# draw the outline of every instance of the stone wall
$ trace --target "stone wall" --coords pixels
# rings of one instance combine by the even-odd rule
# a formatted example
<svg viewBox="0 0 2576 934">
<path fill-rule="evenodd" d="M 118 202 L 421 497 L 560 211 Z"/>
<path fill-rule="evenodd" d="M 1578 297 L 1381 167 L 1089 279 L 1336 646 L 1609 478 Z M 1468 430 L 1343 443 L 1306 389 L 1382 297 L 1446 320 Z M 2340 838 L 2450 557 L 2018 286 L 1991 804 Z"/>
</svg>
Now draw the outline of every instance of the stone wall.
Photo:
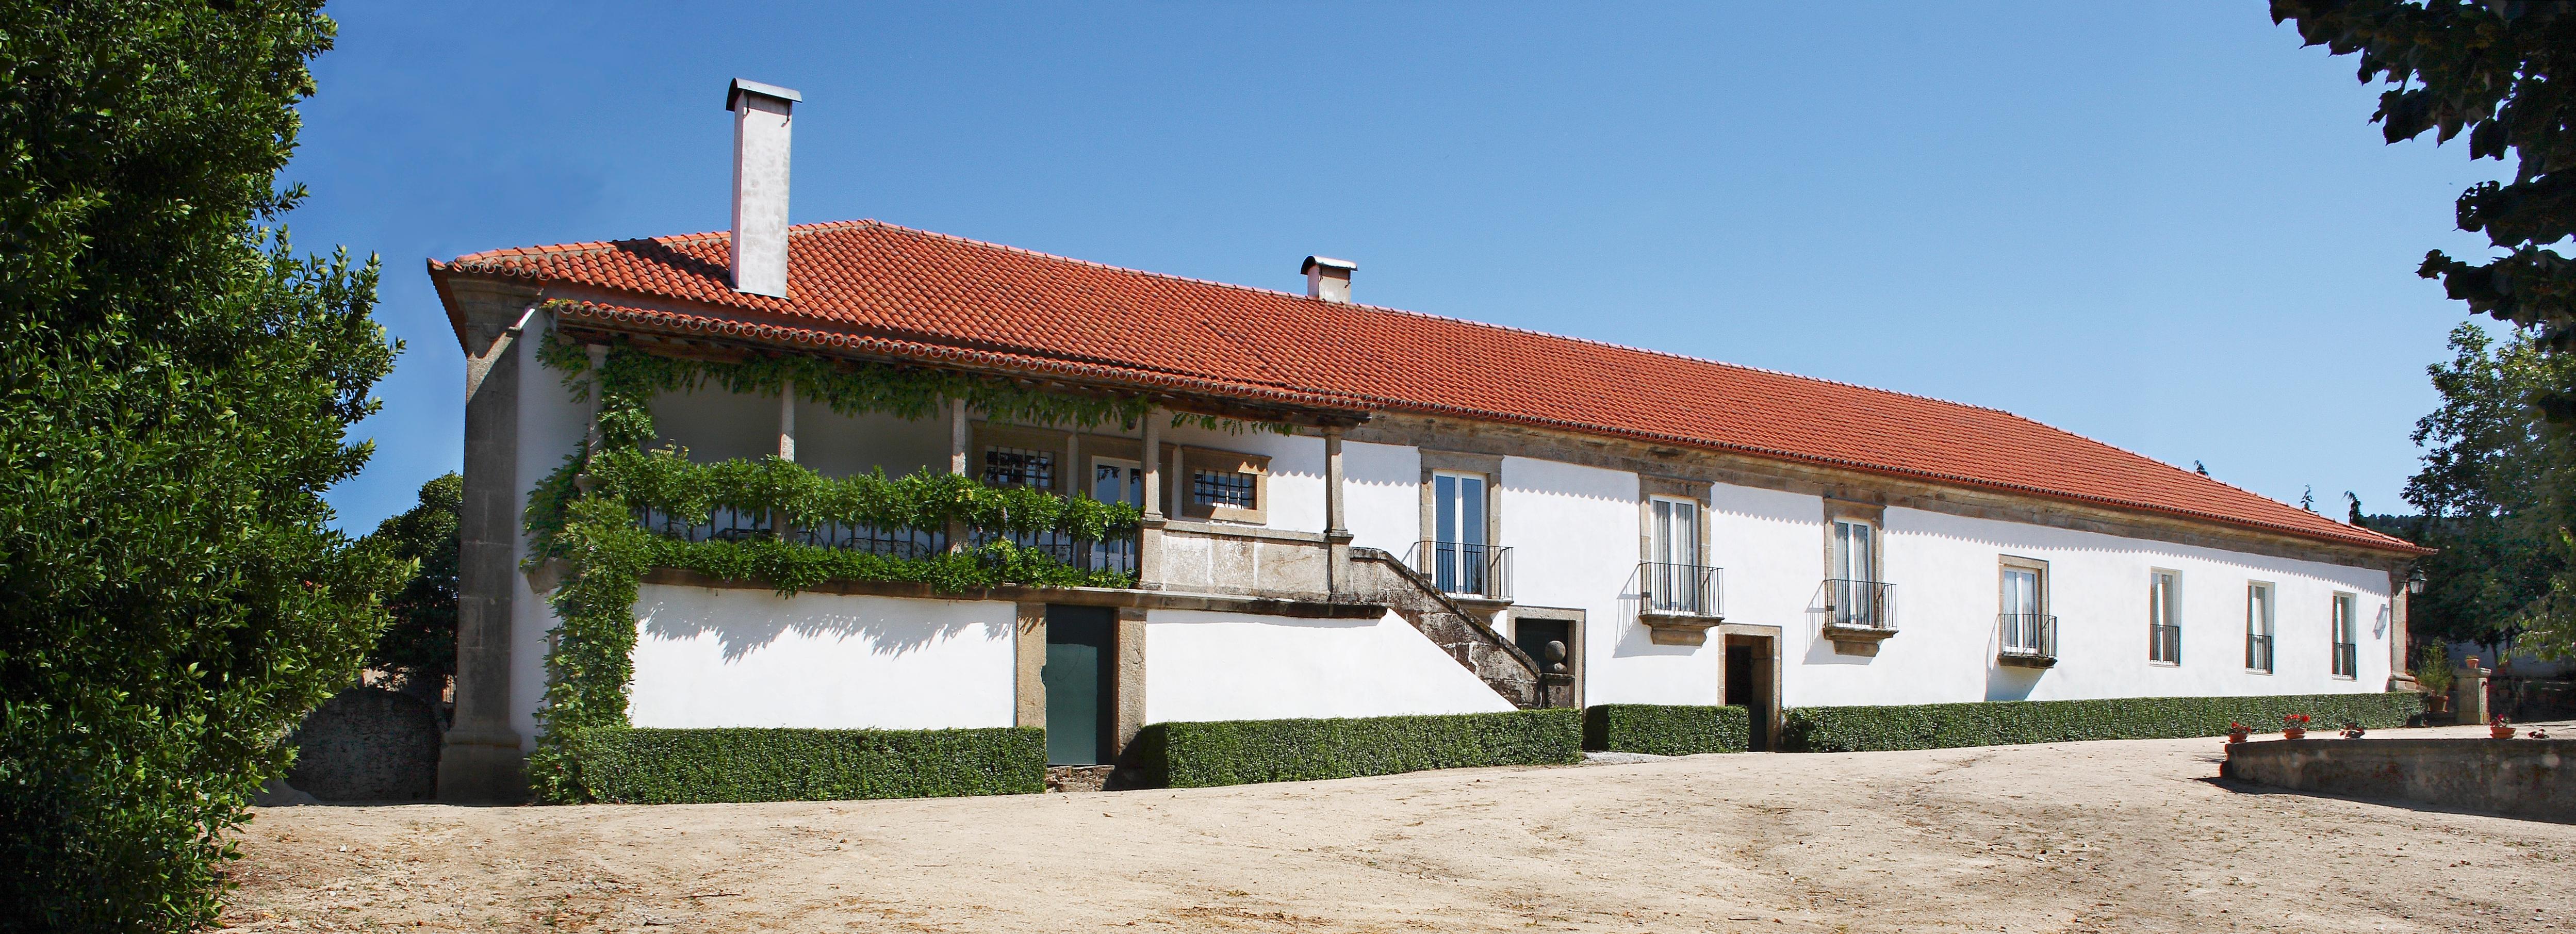
<svg viewBox="0 0 2576 934">
<path fill-rule="evenodd" d="M 288 741 L 298 749 L 297 759 L 285 778 L 292 787 L 325 802 L 390 802 L 427 800 L 435 797 L 441 738 L 437 715 L 428 703 L 409 695 L 362 686 L 341 691 L 308 716 Z"/>
<path fill-rule="evenodd" d="M 2407 739 L 2403 740 L 2302 739 L 2230 744 L 2221 777 L 2262 785 L 2375 800 L 2400 801 L 2528 819 L 2576 823 L 2576 740 Z"/>
</svg>

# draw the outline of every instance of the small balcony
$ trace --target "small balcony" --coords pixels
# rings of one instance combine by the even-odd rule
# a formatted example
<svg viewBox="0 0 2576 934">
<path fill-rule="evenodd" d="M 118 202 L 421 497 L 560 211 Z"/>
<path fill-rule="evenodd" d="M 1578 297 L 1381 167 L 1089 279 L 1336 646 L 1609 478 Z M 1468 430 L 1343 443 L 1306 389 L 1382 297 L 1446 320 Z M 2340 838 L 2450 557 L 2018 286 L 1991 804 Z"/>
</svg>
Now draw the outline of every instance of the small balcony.
<svg viewBox="0 0 2576 934">
<path fill-rule="evenodd" d="M 1639 621 L 1650 628 L 1650 640 L 1656 644 L 1704 645 L 1706 631 L 1723 621 L 1723 580 L 1721 568 L 1645 561 L 1638 566 L 1636 582 L 1639 596 Z"/>
<path fill-rule="evenodd" d="M 1483 544 L 1424 540 L 1416 543 L 1406 555 L 1405 564 L 1430 581 L 1444 594 L 1476 601 L 1509 602 L 1512 598 L 1511 582 L 1512 574 L 1510 547 Z"/>
<path fill-rule="evenodd" d="M 2044 668 L 2053 666 L 2057 658 L 2056 633 L 2056 616 L 2043 614 L 1999 613 L 1999 663 L 2010 666 Z"/>
<path fill-rule="evenodd" d="M 1822 637 L 1834 642 L 1836 654 L 1874 656 L 1880 643 L 1897 632 L 1893 607 L 1893 585 L 1885 582 L 1851 579 L 1828 579 L 1821 584 L 1816 599 L 1809 612 L 1818 620 Z"/>
</svg>

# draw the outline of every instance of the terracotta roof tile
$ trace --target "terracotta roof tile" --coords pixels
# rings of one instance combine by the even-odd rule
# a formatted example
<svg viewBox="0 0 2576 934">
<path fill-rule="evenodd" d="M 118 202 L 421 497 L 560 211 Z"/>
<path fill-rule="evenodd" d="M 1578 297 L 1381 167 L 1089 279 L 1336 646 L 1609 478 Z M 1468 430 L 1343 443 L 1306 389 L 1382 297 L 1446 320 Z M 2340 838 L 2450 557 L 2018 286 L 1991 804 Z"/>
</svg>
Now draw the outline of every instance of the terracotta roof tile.
<svg viewBox="0 0 2576 934">
<path fill-rule="evenodd" d="M 2208 520 L 2389 551 L 2423 553 L 2417 546 L 2308 512 L 2158 461 L 2001 411 L 1658 352 L 1379 307 L 1323 302 L 1288 293 L 1131 270 L 868 221 L 793 227 L 788 299 L 735 293 L 728 285 L 726 233 L 496 250 L 431 264 L 433 275 L 492 274 L 633 296 L 635 306 L 601 301 L 586 314 L 700 328 L 745 328 L 748 336 L 794 344 L 857 346 L 900 357 L 982 354 L 995 364 L 1117 376 L 1251 400 L 1455 415 L 1749 454 Z"/>
</svg>

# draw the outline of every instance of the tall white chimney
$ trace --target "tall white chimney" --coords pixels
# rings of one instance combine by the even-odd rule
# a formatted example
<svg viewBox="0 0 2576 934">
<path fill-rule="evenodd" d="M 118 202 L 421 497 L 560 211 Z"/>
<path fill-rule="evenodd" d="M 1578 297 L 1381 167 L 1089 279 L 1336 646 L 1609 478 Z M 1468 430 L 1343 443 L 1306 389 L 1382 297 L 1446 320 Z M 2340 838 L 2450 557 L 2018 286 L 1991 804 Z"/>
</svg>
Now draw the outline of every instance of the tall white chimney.
<svg viewBox="0 0 2576 934">
<path fill-rule="evenodd" d="M 795 90 L 737 78 L 730 85 L 726 106 L 735 116 L 735 130 L 730 267 L 735 291 L 778 297 L 787 295 L 789 170 L 792 105 L 802 99 Z"/>
<path fill-rule="evenodd" d="M 1351 279 L 1357 264 L 1346 260 L 1310 255 L 1304 261 L 1300 271 L 1308 278 L 1308 297 L 1332 302 L 1347 303 L 1351 302 Z"/>
</svg>

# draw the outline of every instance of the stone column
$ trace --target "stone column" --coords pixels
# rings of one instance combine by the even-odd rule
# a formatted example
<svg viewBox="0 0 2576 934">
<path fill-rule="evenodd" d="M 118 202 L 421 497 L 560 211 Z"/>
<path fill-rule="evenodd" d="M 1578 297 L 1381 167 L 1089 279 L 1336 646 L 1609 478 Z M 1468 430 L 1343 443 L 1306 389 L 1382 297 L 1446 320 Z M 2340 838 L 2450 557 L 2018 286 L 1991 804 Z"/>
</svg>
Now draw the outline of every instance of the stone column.
<svg viewBox="0 0 2576 934">
<path fill-rule="evenodd" d="M 779 423 L 778 456 L 783 460 L 796 461 L 796 409 L 797 389 L 792 377 L 782 381 L 779 409 Z"/>
<path fill-rule="evenodd" d="M 949 405 L 951 435 L 948 469 L 952 475 L 969 476 L 970 429 L 965 401 L 961 399 L 951 399 Z M 953 552 L 967 550 L 969 531 L 963 522 L 951 521 L 946 526 L 947 550 Z"/>
<path fill-rule="evenodd" d="M 537 311 L 529 306 L 505 329 L 506 318 L 468 331 L 467 386 L 461 511 L 454 720 L 443 739 L 437 781 L 439 800 L 453 803 L 515 803 L 527 797 L 521 738 L 512 727 L 510 682 L 513 597 L 517 588 L 515 550 L 521 530 L 521 489 L 516 472 L 521 370 L 517 342 Z"/>
<path fill-rule="evenodd" d="M 2492 670 L 2481 666 L 2479 656 L 2469 656 L 2455 676 L 2453 709 L 2461 724 L 2485 724 L 2491 713 L 2489 709 L 2487 683 Z"/>
<path fill-rule="evenodd" d="M 1143 516 L 1139 533 L 1138 556 L 1139 587 L 1149 589 L 1159 588 L 1164 577 L 1162 569 L 1162 535 L 1166 520 L 1163 510 L 1161 458 L 1159 453 L 1162 424 L 1166 417 L 1159 407 L 1147 409 L 1142 418 L 1142 435 L 1139 462 L 1142 470 L 1141 493 Z"/>
<path fill-rule="evenodd" d="M 2397 562 L 2389 573 L 2390 584 L 2389 625 L 2390 676 L 2387 689 L 2391 691 L 2420 691 L 2420 686 L 2411 673 L 2409 619 L 2412 598 L 2408 587 L 2413 562 Z"/>
<path fill-rule="evenodd" d="M 1345 517 L 1345 491 L 1343 449 L 1343 427 L 1325 427 L 1323 431 L 1326 467 L 1326 528 L 1324 532 L 1328 546 L 1327 585 L 1328 596 L 1337 597 L 1349 590 L 1351 585 L 1350 560 L 1350 546 L 1353 536 L 1347 528 Z"/>
</svg>

